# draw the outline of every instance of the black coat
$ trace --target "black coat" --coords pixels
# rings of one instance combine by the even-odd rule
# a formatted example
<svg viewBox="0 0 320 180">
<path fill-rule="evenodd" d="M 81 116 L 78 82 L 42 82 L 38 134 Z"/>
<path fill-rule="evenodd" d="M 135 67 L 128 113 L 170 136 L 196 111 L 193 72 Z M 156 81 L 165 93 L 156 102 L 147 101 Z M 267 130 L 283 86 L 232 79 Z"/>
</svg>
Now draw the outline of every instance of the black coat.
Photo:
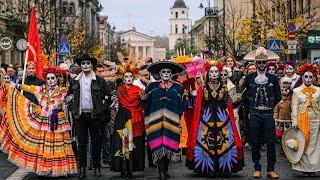
<svg viewBox="0 0 320 180">
<path fill-rule="evenodd" d="M 267 73 L 266 75 L 268 79 L 268 81 L 266 85 L 265 84 L 266 91 L 266 95 L 267 99 L 266 106 L 273 109 L 278 103 L 282 99 L 280 86 L 278 78 L 274 75 Z M 257 77 L 257 73 L 252 73 L 248 75 L 247 75 L 243 84 L 240 89 L 242 90 L 246 90 L 244 94 L 245 100 L 245 104 L 250 108 L 255 108 L 259 105 L 257 105 L 255 99 L 257 91 L 258 86 L 255 82 L 255 78 Z"/>
<path fill-rule="evenodd" d="M 111 93 L 107 85 L 106 81 L 102 78 L 96 76 L 96 80 L 92 80 L 91 86 L 91 90 L 93 107 L 92 114 L 91 113 L 92 119 L 93 119 L 97 120 L 102 123 L 106 122 L 110 120 L 109 114 L 109 107 L 111 103 Z M 81 116 L 80 111 L 80 82 L 77 80 L 72 80 L 70 86 L 69 91 L 69 95 L 73 94 L 74 98 L 71 107 L 72 112 L 76 120 L 77 119 Z"/>
<path fill-rule="evenodd" d="M 41 86 L 46 83 L 44 82 L 46 81 L 44 81 L 40 79 L 35 76 L 26 76 L 24 84 L 27 85 L 31 86 L 30 85 Z M 40 104 L 39 103 L 34 94 L 27 92 L 25 92 L 24 90 L 23 95 L 32 102 L 36 104 Z M 22 84 L 22 81 L 19 81 L 19 84 Z"/>
</svg>

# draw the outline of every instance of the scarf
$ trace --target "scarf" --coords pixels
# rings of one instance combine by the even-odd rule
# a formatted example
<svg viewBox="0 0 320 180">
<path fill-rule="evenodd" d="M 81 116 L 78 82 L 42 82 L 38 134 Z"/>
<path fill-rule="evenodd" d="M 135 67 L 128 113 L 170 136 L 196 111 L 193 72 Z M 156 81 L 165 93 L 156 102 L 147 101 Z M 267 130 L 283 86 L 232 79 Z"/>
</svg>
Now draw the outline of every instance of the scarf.
<svg viewBox="0 0 320 180">
<path fill-rule="evenodd" d="M 128 88 L 125 84 L 123 84 L 118 87 L 119 101 L 124 108 L 128 109 L 131 113 L 131 118 L 133 130 L 133 136 L 136 137 L 142 136 L 144 132 L 143 117 L 143 107 L 140 101 L 140 94 L 144 90 L 142 90 L 138 87 L 130 84 Z"/>
</svg>

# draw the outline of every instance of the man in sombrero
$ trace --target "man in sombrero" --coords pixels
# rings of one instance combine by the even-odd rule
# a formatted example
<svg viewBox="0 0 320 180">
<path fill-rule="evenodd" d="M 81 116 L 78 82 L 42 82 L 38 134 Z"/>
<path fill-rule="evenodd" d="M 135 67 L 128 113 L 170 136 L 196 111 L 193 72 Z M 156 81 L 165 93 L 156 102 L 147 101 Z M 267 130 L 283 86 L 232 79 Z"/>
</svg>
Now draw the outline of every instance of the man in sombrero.
<svg viewBox="0 0 320 180">
<path fill-rule="evenodd" d="M 261 140 L 265 138 L 267 145 L 267 160 L 268 164 L 267 167 L 268 175 L 271 179 L 275 179 L 280 178 L 274 170 L 276 159 L 275 147 L 276 139 L 275 125 L 275 121 L 273 117 L 273 109 L 281 99 L 281 91 L 278 79 L 275 75 L 269 74 L 266 67 L 267 62 L 279 58 L 276 54 L 260 46 L 259 48 L 247 54 L 243 59 L 250 61 L 255 61 L 257 68 L 257 72 L 247 75 L 243 84 L 240 89 L 244 90 L 243 96 L 245 101 L 249 108 L 249 124 L 250 132 L 252 140 L 252 157 L 254 164 L 255 170 L 253 176 L 255 178 L 261 178 L 260 149 L 262 144 Z"/>
<path fill-rule="evenodd" d="M 185 109 L 186 104 L 184 100 L 185 97 L 182 85 L 172 81 L 171 79 L 172 75 L 177 74 L 185 70 L 181 65 L 170 62 L 158 62 L 148 66 L 147 70 L 152 74 L 160 74 L 161 80 L 155 82 L 151 82 L 146 88 L 144 97 L 145 101 L 145 122 L 147 138 L 148 143 L 151 149 L 153 162 L 158 165 L 160 179 L 166 179 L 170 176 L 168 173 L 168 167 L 170 162 L 179 151 L 180 135 L 180 119 Z"/>
</svg>

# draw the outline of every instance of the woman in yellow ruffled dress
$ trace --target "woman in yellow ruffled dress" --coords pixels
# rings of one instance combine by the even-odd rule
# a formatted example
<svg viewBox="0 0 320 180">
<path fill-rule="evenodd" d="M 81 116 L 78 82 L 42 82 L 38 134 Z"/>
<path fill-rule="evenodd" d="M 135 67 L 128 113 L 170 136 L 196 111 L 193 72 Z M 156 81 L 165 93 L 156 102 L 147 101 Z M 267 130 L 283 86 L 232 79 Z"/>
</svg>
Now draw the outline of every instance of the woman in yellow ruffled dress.
<svg viewBox="0 0 320 180">
<path fill-rule="evenodd" d="M 4 84 L 0 90 L 3 95 L 0 104 L 0 109 L 2 106 L 3 115 L 2 122 L 0 126 L 0 139 L 1 149 L 8 154 L 8 160 L 15 164 L 21 168 L 41 176 L 51 176 L 55 177 L 72 175 L 77 173 L 77 168 L 76 159 L 72 147 L 72 141 L 69 132 L 71 128 L 68 121 L 64 106 L 67 90 L 65 87 L 59 87 L 57 84 L 57 76 L 63 72 L 55 67 L 50 67 L 44 70 L 44 76 L 46 79 L 46 85 L 40 86 L 32 86 L 12 84 Z M 40 106 L 33 103 L 23 96 L 17 89 L 32 93 L 36 96 Z"/>
</svg>

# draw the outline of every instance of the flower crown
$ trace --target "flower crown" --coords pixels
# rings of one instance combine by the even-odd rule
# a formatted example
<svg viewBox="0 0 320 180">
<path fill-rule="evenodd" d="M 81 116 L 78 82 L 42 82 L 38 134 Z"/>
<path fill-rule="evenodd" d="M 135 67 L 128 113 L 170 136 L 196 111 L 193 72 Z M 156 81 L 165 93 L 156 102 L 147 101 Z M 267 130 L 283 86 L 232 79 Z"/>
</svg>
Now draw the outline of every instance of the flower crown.
<svg viewBox="0 0 320 180">
<path fill-rule="evenodd" d="M 318 70 L 316 66 L 315 65 L 304 63 L 306 64 L 301 65 L 298 70 L 299 74 L 302 75 L 306 72 L 311 72 L 315 78 L 318 74 Z"/>
<path fill-rule="evenodd" d="M 138 69 L 136 68 L 136 64 L 134 64 L 130 63 L 132 64 L 123 65 L 119 66 L 117 74 L 120 78 L 121 77 L 127 72 L 131 72 L 134 76 L 137 74 L 138 74 Z"/>
<path fill-rule="evenodd" d="M 223 69 L 223 65 L 220 61 L 214 60 L 209 60 L 211 61 L 207 61 L 205 64 L 205 70 L 208 72 L 212 66 L 216 66 L 218 69 L 220 73 Z"/>
<path fill-rule="evenodd" d="M 43 76 L 45 77 L 48 75 L 46 74 L 52 73 L 56 75 L 57 76 L 62 75 L 66 75 L 67 73 L 67 71 L 63 69 L 56 66 L 48 66 L 50 67 L 46 67 L 43 71 Z"/>
</svg>

